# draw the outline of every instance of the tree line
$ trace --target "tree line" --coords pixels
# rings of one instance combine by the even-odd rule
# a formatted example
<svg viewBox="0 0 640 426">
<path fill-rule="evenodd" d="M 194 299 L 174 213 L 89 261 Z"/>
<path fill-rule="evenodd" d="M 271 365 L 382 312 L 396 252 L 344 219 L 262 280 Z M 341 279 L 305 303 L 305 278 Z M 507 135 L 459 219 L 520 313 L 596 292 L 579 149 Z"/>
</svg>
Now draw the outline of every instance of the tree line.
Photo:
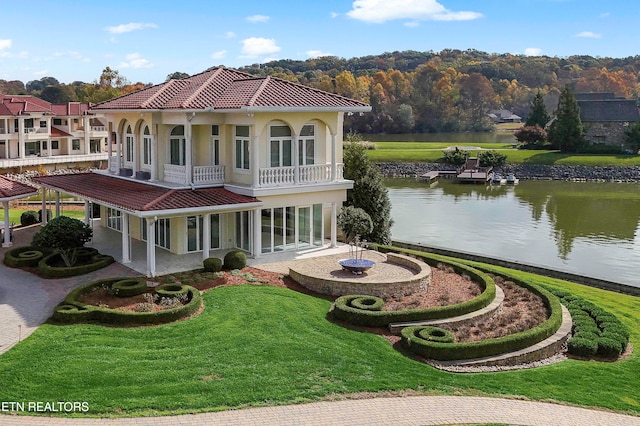
<svg viewBox="0 0 640 426">
<path fill-rule="evenodd" d="M 472 49 L 466 50 L 446 49 L 439 52 L 400 51 L 347 59 L 331 56 L 300 61 L 281 60 L 244 67 L 239 70 L 258 76 L 274 76 L 369 103 L 372 107 L 372 113 L 345 118 L 346 130 L 361 133 L 390 133 L 468 131 L 492 130 L 494 124 L 488 117 L 488 112 L 497 109 L 510 110 L 526 119 L 535 95 L 539 92 L 549 111 L 554 112 L 564 86 L 569 86 L 574 93 L 595 92 L 612 92 L 617 96 L 633 99 L 640 99 L 640 56 L 621 58 L 607 58 L 579 55 L 562 58 L 558 57 L 487 53 Z M 29 82 L 25 85 L 18 81 L 8 82 L 0 80 L 0 93 L 8 94 L 29 93 L 55 103 L 70 101 L 98 102 L 146 87 L 152 83 L 129 83 L 118 71 L 107 67 L 93 83 L 74 82 L 68 85 L 61 84 L 51 77 Z M 187 73 L 174 72 L 166 78 L 185 78 Z"/>
</svg>

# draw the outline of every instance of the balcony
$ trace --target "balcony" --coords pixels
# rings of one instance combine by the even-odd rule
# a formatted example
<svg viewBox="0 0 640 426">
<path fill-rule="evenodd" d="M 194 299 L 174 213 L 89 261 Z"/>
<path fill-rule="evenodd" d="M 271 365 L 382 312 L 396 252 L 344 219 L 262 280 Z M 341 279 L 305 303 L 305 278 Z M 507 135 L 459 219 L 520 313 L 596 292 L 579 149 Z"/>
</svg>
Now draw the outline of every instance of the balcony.
<svg viewBox="0 0 640 426">
<path fill-rule="evenodd" d="M 332 181 L 332 164 L 320 164 L 316 165 L 299 166 L 297 172 L 295 166 L 262 168 L 259 171 L 259 178 L 258 187 L 270 187 L 300 185 L 307 185 L 330 182 Z M 339 162 L 336 166 L 336 180 L 343 180 L 343 164 Z"/>
<path fill-rule="evenodd" d="M 217 184 L 223 184 L 225 180 L 225 166 L 217 165 L 215 166 L 192 166 L 192 178 L 193 184 L 197 186 Z M 164 181 L 184 185 L 189 185 L 186 173 L 186 166 L 169 164 L 164 164 Z"/>
<path fill-rule="evenodd" d="M 95 153 L 93 154 L 67 155 L 43 156 L 29 155 L 22 158 L 0 159 L 0 168 L 4 168 L 25 166 L 71 163 L 77 162 L 77 163 L 98 161 L 107 160 L 109 155 L 106 153 Z"/>
</svg>

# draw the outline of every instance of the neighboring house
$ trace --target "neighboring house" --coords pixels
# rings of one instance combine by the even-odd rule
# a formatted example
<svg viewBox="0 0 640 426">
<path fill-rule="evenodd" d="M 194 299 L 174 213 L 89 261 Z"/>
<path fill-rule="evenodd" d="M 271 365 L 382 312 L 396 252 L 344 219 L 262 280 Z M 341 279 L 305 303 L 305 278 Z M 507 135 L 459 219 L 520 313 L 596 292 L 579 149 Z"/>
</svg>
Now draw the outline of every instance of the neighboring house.
<svg viewBox="0 0 640 426">
<path fill-rule="evenodd" d="M 328 236 L 331 245 L 335 245 L 337 236 L 337 212 L 354 182 L 342 178 L 343 114 L 369 112 L 372 108 L 365 103 L 272 77 L 257 77 L 224 67 L 217 67 L 185 79 L 173 80 L 95 105 L 90 112 L 103 115 L 108 129 L 110 143 L 116 143 L 115 155 L 110 157 L 108 170 L 79 175 L 45 176 L 33 179 L 45 188 L 79 196 L 87 201 L 100 204 L 102 225 L 122 232 L 122 261 L 131 262 L 130 239 L 146 241 L 146 274 L 155 275 L 155 245 L 178 255 L 200 251 L 206 259 L 212 250 L 238 248 L 246 251 L 255 257 L 284 251 L 321 247 Z"/>
<path fill-rule="evenodd" d="M 43 167 L 47 169 L 90 166 L 97 167 L 108 158 L 106 141 L 107 137 L 106 128 L 100 118 L 89 113 L 89 103 L 70 102 L 63 105 L 56 105 L 30 95 L 0 95 L 0 168 L 1 172 L 19 171 L 25 168 Z"/>
<path fill-rule="evenodd" d="M 585 136 L 586 140 L 593 144 L 599 144 L 617 146 L 623 147 L 624 132 L 629 128 L 631 123 L 640 120 L 640 112 L 636 101 L 622 98 L 616 98 L 613 93 L 578 93 L 575 96 L 580 112 L 580 117 L 585 130 Z"/>
<path fill-rule="evenodd" d="M 491 120 L 495 123 L 521 123 L 521 117 L 508 110 L 492 110 L 488 115 Z"/>
</svg>

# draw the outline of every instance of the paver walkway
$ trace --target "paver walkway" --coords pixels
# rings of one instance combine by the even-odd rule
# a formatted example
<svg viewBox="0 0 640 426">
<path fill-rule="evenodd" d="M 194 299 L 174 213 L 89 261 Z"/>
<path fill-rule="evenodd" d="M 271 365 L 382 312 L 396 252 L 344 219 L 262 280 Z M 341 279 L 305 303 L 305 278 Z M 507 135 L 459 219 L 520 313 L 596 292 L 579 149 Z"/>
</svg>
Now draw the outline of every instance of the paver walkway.
<svg viewBox="0 0 640 426">
<path fill-rule="evenodd" d="M 111 419 L 77 419 L 0 415 L 0 426 L 115 425 L 147 425 L 151 426 L 176 425 L 394 425 L 432 425 L 486 423 L 541 426 L 580 426 L 585 425 L 640 426 L 640 417 L 547 403 L 494 398 L 447 396 L 411 396 L 309 403 L 296 405 L 253 408 L 201 414 L 159 417 Z M 136 272 L 117 263 L 94 273 L 77 278 L 70 278 L 51 281 L 17 269 L 7 268 L 0 260 L 0 354 L 28 335 L 50 316 L 54 308 L 70 290 L 83 283 L 109 276 L 136 276 Z M 26 245 L 31 237 L 24 230 L 16 234 L 16 245 Z M 266 265 L 267 269 L 277 269 L 278 265 Z M 6 249 L 0 249 L 1 257 Z"/>
</svg>

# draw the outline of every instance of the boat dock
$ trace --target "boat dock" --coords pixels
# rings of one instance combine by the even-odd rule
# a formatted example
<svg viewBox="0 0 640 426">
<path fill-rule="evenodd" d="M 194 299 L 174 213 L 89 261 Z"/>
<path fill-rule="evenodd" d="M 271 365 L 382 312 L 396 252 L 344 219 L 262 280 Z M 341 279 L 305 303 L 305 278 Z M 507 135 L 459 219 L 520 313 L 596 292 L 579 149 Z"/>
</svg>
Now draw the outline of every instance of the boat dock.
<svg viewBox="0 0 640 426">
<path fill-rule="evenodd" d="M 441 177 L 449 179 L 455 178 L 459 172 L 455 170 L 446 170 L 444 171 L 431 171 L 423 174 L 419 176 L 419 178 L 427 181 L 432 182 L 436 180 Z"/>
</svg>

